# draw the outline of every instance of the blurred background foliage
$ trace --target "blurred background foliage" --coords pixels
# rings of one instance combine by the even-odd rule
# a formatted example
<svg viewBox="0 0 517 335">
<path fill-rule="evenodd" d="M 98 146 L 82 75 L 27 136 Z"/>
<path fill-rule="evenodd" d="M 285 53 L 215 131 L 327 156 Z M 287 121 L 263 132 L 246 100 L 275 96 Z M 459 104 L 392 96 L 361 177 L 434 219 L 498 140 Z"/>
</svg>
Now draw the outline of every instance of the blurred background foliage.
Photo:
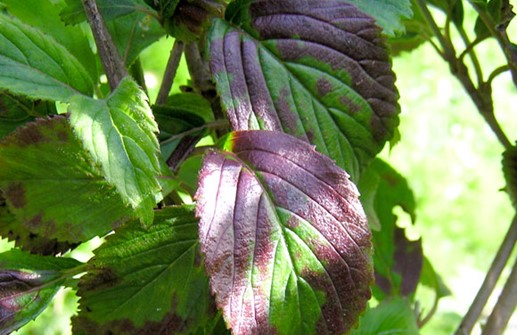
<svg viewBox="0 0 517 335">
<path fill-rule="evenodd" d="M 381 156 L 406 177 L 415 194 L 417 202 L 416 225 L 408 229 L 413 238 L 423 237 L 424 252 L 451 291 L 451 295 L 442 299 L 433 318 L 420 332 L 425 335 L 453 333 L 473 299 L 513 216 L 513 209 L 506 193 L 502 192 L 504 180 L 501 170 L 501 154 L 503 149 L 457 80 L 450 74 L 448 65 L 441 60 L 429 44 L 424 44 L 414 50 L 397 55 L 393 60 L 402 109 L 400 129 L 401 139 L 394 147 L 386 147 Z M 71 290 L 62 290 L 47 309 L 37 319 L 13 334 L 22 335 L 53 335 L 70 333 L 69 319 L 77 307 L 77 299 Z M 517 91 L 508 72 L 496 78 L 493 84 L 496 115 L 505 132 L 514 140 L 517 133 Z M 155 100 L 170 50 L 174 42 L 173 38 L 163 38 L 143 51 L 140 57 L 151 101 Z M 495 41 L 487 40 L 477 47 L 483 66 L 496 68 L 504 59 Z M 424 313 L 432 307 L 433 293 L 424 287 L 419 287 L 416 296 Z M 188 84 L 189 76 L 185 63 L 182 59 L 171 93 L 180 92 L 180 86 Z M 102 242 L 96 239 L 74 251 L 73 257 L 86 262 L 92 255 L 91 250 Z M 475 13 L 466 5 L 465 31 L 473 36 Z M 411 227 L 410 217 L 399 209 L 399 226 Z M 517 334 L 517 321 L 515 315 L 505 334 Z M 509 36 L 517 36 L 517 23 L 514 19 L 508 29 Z M 11 249 L 13 244 L 1 240 L 0 251 Z M 433 12 L 436 18 L 440 18 L 440 12 Z M 492 298 L 494 303 L 497 298 L 497 291 Z M 508 277 L 508 270 L 502 278 Z M 512 259 L 517 256 L 515 250 Z"/>
</svg>

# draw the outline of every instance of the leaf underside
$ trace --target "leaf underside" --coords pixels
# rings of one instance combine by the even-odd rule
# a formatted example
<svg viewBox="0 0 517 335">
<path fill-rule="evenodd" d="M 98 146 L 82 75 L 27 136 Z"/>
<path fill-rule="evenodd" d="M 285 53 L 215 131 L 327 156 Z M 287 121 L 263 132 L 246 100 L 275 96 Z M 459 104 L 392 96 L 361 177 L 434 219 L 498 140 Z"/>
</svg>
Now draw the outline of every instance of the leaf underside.
<svg viewBox="0 0 517 335">
<path fill-rule="evenodd" d="M 59 271 L 69 269 L 80 265 L 81 263 L 71 258 L 53 257 L 46 257 L 28 254 L 16 249 L 11 250 L 0 254 L 0 335 L 6 335 L 19 328 L 28 322 L 32 320 L 44 310 L 64 281 Z"/>
<path fill-rule="evenodd" d="M 49 119 L 39 119 L 20 128 L 0 142 L 0 190 L 4 193 L 10 212 L 14 214 L 17 222 L 11 226 L 13 236 L 26 236 L 28 231 L 44 239 L 73 242 L 81 242 L 98 235 L 104 235 L 118 225 L 124 222 L 133 215 L 131 209 L 123 206 L 122 200 L 114 188 L 103 179 L 101 172 L 94 164 L 91 157 L 82 147 L 74 135 L 67 119 L 63 115 Z M 30 239 L 22 237 L 22 241 L 30 243 Z"/>
<path fill-rule="evenodd" d="M 95 251 L 95 256 L 90 263 L 92 270 L 80 281 L 78 293 L 80 297 L 80 314 L 73 320 L 74 334 L 160 334 L 181 333 L 201 327 L 215 311 L 215 307 L 211 303 L 207 278 L 198 256 L 197 226 L 198 222 L 194 215 L 194 207 L 169 207 L 157 212 L 153 225 L 146 229 L 142 228 L 140 224 L 134 223 L 118 230 L 116 234 L 108 237 L 106 243 Z"/>
<path fill-rule="evenodd" d="M 200 174 L 196 213 L 200 218 L 200 239 L 212 290 L 227 322 L 235 334 L 303 334 L 307 333 L 336 334 L 349 330 L 355 323 L 370 296 L 369 285 L 372 281 L 370 234 L 355 186 L 349 180 L 347 174 L 326 157 L 316 152 L 312 146 L 291 136 L 277 132 L 263 131 L 243 131 L 232 133 L 225 145 L 225 151 L 214 151 L 207 154 Z"/>
<path fill-rule="evenodd" d="M 240 29 L 222 20 L 215 20 L 208 36 L 208 53 L 216 87 L 234 130 L 261 129 L 283 131 L 316 145 L 317 150 L 331 157 L 352 176 L 352 180 L 357 180 L 361 169 L 381 150 L 386 140 L 391 138 L 398 123 L 398 94 L 394 85 L 395 77 L 392 71 L 389 56 L 379 27 L 375 25 L 374 20 L 351 5 L 341 1 L 253 1 L 243 16 Z"/>
</svg>

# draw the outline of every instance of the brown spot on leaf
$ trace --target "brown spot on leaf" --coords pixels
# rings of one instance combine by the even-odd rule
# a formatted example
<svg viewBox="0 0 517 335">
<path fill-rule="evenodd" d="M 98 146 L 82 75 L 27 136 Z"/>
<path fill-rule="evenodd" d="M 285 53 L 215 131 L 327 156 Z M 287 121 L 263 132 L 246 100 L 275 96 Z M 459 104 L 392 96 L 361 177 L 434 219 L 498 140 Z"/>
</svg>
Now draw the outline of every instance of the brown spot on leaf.
<svg viewBox="0 0 517 335">
<path fill-rule="evenodd" d="M 327 79 L 323 78 L 319 78 L 317 81 L 316 86 L 317 92 L 320 97 L 322 97 L 331 92 L 333 88 L 332 85 Z"/>
<path fill-rule="evenodd" d="M 342 95 L 339 100 L 342 105 L 345 106 L 350 114 L 355 114 L 361 111 L 361 106 L 346 96 Z"/>
<path fill-rule="evenodd" d="M 22 184 L 20 183 L 13 183 L 11 184 L 10 184 L 5 194 L 6 197 L 14 208 L 19 209 L 25 207 L 26 203 L 25 190 Z"/>
<path fill-rule="evenodd" d="M 81 280 L 79 286 L 81 290 L 85 290 L 89 291 L 98 290 L 114 286 L 119 280 L 117 275 L 112 268 L 99 268 L 92 271 L 86 276 L 84 280 Z"/>
</svg>

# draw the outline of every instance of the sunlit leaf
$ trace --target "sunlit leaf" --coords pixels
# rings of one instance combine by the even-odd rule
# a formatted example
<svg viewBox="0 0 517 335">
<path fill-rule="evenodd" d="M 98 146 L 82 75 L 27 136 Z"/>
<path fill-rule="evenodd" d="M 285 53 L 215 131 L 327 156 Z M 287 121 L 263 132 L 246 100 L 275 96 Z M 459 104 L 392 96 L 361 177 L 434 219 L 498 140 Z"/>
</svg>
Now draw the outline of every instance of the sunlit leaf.
<svg viewBox="0 0 517 335">
<path fill-rule="evenodd" d="M 81 265 L 81 263 L 71 258 L 47 257 L 32 255 L 13 249 L 0 255 L 0 335 L 6 335 L 19 328 L 39 315 L 47 306 L 67 278 L 63 272 Z"/>
<path fill-rule="evenodd" d="M 114 188 L 103 179 L 101 172 L 73 134 L 66 117 L 55 117 L 51 119 L 40 119 L 23 127 L 0 141 L 0 190 L 4 192 L 10 210 L 15 216 L 18 224 L 13 224 L 10 229 L 14 238 L 18 235 L 22 236 L 21 241 L 31 242 L 27 237 L 27 230 L 45 239 L 74 242 L 81 242 L 98 235 L 103 235 L 133 216 L 132 210 L 123 206 L 122 200 Z"/>
<path fill-rule="evenodd" d="M 410 304 L 406 299 L 400 298 L 393 298 L 382 301 L 377 307 L 368 309 L 365 314 L 361 317 L 358 329 L 352 331 L 350 335 L 379 335 L 383 334 L 390 335 L 418 335 L 420 334 L 418 326 L 416 322 L 416 318 L 415 314 L 411 308 Z"/>
<path fill-rule="evenodd" d="M 73 320 L 74 334 L 170 334 L 182 333 L 203 326 L 216 312 L 212 304 L 208 286 L 208 280 L 200 261 L 197 248 L 198 243 L 197 234 L 198 221 L 194 216 L 193 207 L 170 207 L 157 211 L 154 224 L 147 229 L 143 229 L 140 224 L 134 223 L 118 230 L 115 234 L 108 237 L 106 243 L 95 251 L 95 257 L 89 262 L 90 272 L 80 280 L 78 293 L 80 297 L 80 314 Z"/>
<path fill-rule="evenodd" d="M 73 95 L 80 94 L 92 95 L 93 86 L 91 78 L 79 61 L 63 46 L 51 37 L 36 29 L 16 19 L 0 13 L 0 88 L 6 89 L 13 93 L 36 99 L 54 100 L 68 102 Z"/>
<path fill-rule="evenodd" d="M 348 180 L 348 175 L 329 158 L 315 151 L 313 146 L 286 134 L 268 131 L 241 131 L 232 133 L 225 142 L 224 149 L 208 152 L 201 171 L 197 199 L 197 214 L 200 218 L 200 241 L 210 279 L 211 288 L 226 320 L 235 334 L 265 333 L 288 334 L 341 334 L 353 327 L 369 299 L 372 274 L 370 234 L 355 186 Z"/>
<path fill-rule="evenodd" d="M 372 16 L 376 19 L 377 24 L 381 26 L 386 34 L 392 36 L 405 32 L 405 27 L 402 21 L 405 18 L 410 18 L 412 15 L 411 0 L 386 0 L 382 1 L 376 0 L 345 0 L 357 6 L 358 8 Z"/>
<path fill-rule="evenodd" d="M 159 157 L 159 145 L 156 136 L 158 129 L 145 95 L 132 79 L 126 78 L 120 84 L 113 94 L 104 100 L 97 100 L 82 96 L 75 97 L 70 104 L 70 120 L 75 132 L 85 147 L 92 155 L 96 163 L 100 165 L 106 179 L 110 184 L 114 185 L 124 201 L 134 208 L 143 222 L 148 224 L 152 222 L 153 209 L 160 196 L 161 187 L 158 178 L 162 173 Z"/>
<path fill-rule="evenodd" d="M 92 50 L 90 42 L 84 29 L 79 26 L 67 26 L 62 21 L 59 14 L 62 8 L 62 1 L 36 0 L 1 0 L 1 3 L 6 6 L 6 11 L 26 24 L 39 29 L 65 47 L 81 64 L 85 69 L 93 81 L 97 83 L 98 77 L 97 61 Z"/>
<path fill-rule="evenodd" d="M 216 87 L 234 130 L 261 129 L 283 131 L 316 145 L 317 150 L 331 157 L 356 180 L 364 167 L 382 148 L 385 142 L 392 137 L 399 120 L 398 94 L 394 85 L 395 77 L 392 71 L 389 57 L 381 31 L 372 18 L 344 1 L 277 1 L 267 0 L 253 2 L 234 17 L 240 28 L 221 20 L 215 20 L 208 36 L 209 59 Z"/>
</svg>

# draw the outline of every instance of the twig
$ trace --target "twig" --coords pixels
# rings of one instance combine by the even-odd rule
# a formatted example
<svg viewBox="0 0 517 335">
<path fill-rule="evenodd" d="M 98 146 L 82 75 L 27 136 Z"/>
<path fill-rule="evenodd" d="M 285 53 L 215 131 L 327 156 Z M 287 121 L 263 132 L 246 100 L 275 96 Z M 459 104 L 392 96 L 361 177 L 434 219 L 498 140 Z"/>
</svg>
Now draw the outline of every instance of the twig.
<svg viewBox="0 0 517 335">
<path fill-rule="evenodd" d="M 487 80 L 487 84 L 491 84 L 494 79 L 499 75 L 505 72 L 510 70 L 510 68 L 508 65 L 504 65 L 496 69 L 492 72 Z"/>
<path fill-rule="evenodd" d="M 455 335 L 466 335 L 470 334 L 496 284 L 511 254 L 517 239 L 517 215 L 513 220 L 511 225 L 489 269 L 482 285 L 469 309 L 455 333 Z"/>
<path fill-rule="evenodd" d="M 95 0 L 83 0 L 82 2 L 89 24 L 91 27 L 100 58 L 108 80 L 111 90 L 113 91 L 124 77 L 128 75 L 124 64 L 112 39 L 108 31 L 104 21 L 100 14 Z"/>
<path fill-rule="evenodd" d="M 513 268 L 513 269 L 504 287 L 494 308 L 487 321 L 484 329 L 481 335 L 501 335 L 506 328 L 509 321 L 517 305 L 517 258 Z"/>
<path fill-rule="evenodd" d="M 171 50 L 167 65 L 156 101 L 156 105 L 164 105 L 167 101 L 168 96 L 173 84 L 176 73 L 180 62 L 184 47 L 184 42 L 177 40 L 175 40 L 173 47 Z"/>
</svg>

